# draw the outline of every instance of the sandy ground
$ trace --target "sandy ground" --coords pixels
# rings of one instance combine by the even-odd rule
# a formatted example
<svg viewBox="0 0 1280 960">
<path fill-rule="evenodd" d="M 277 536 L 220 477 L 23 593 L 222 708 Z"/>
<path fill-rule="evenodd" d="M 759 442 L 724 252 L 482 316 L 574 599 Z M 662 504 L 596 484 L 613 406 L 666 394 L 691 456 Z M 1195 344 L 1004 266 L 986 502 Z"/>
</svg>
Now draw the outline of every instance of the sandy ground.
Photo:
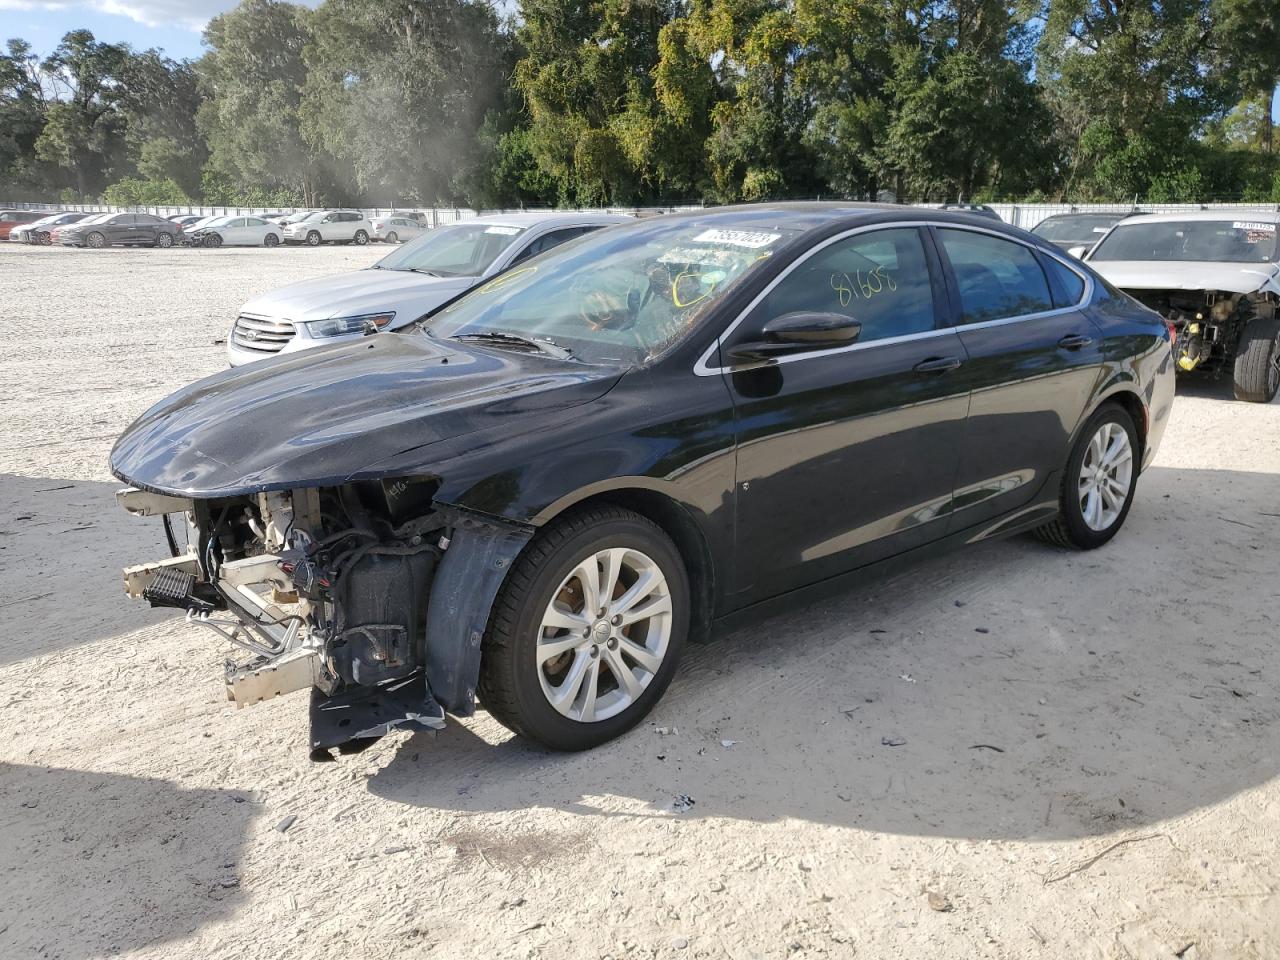
<svg viewBox="0 0 1280 960">
<path fill-rule="evenodd" d="M 119 566 L 163 555 L 159 526 L 118 512 L 104 460 L 115 433 L 155 399 L 222 364 L 221 339 L 241 301 L 259 290 L 372 262 L 379 249 L 75 251 L 0 247 L 0 724 L 13 733 L 0 744 L 0 958 L 292 958 L 957 957 L 1280 957 L 1280 645 L 1280 408 L 1235 403 L 1218 387 L 1182 391 L 1157 463 L 1142 479 L 1126 530 L 1101 552 L 1071 555 L 1022 537 L 935 559 L 889 580 L 871 580 L 843 597 L 694 648 L 650 723 L 588 755 L 553 755 L 513 739 L 484 713 L 437 736 L 390 735 L 364 754 L 321 765 L 307 761 L 304 696 L 238 712 L 222 698 L 221 651 L 207 636 L 122 597 Z M 696 801 L 685 813 L 672 809 L 678 794 Z"/>
</svg>

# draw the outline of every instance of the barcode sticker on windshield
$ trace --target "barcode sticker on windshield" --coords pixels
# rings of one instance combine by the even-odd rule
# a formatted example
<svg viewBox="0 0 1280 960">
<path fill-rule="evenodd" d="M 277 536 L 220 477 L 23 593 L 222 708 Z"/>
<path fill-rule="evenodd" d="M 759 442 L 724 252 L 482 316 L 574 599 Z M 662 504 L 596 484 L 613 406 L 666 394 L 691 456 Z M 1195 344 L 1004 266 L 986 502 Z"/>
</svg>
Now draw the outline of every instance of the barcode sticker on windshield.
<svg viewBox="0 0 1280 960">
<path fill-rule="evenodd" d="M 495 225 L 486 227 L 485 234 L 494 234 L 508 236 L 513 236 L 520 233 L 520 228 L 516 227 Z"/>
<path fill-rule="evenodd" d="M 769 246 L 780 238 L 781 234 L 757 232 L 710 229 L 692 238 L 693 242 L 729 245 L 756 249 Z"/>
<path fill-rule="evenodd" d="M 1275 223 L 1258 222 L 1241 222 L 1237 221 L 1232 223 L 1232 228 L 1236 230 L 1261 231 L 1272 233 L 1276 232 L 1277 227 Z"/>
</svg>

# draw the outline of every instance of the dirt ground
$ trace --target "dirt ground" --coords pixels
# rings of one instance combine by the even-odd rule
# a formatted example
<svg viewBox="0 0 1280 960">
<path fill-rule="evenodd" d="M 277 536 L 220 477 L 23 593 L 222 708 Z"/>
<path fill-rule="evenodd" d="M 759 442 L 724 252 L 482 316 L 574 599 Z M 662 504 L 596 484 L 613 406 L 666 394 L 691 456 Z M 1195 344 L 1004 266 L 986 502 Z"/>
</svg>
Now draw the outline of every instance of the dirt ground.
<svg viewBox="0 0 1280 960">
<path fill-rule="evenodd" d="M 114 436 L 153 400 L 223 365 L 221 344 L 238 305 L 256 291 L 373 262 L 377 248 L 86 251 L 0 246 L 0 725 L 12 732 L 0 745 L 0 958 L 87 958 L 585 958 L 1280 957 L 1280 407 L 1235 403 L 1221 387 L 1181 387 L 1167 437 L 1120 537 L 1098 552 L 1072 555 L 1023 537 L 938 558 L 830 601 L 693 647 L 652 719 L 619 741 L 585 755 L 554 755 L 512 738 L 484 713 L 432 736 L 391 735 L 363 754 L 320 765 L 307 760 L 304 695 L 241 711 L 223 699 L 220 650 L 210 636 L 123 597 L 118 568 L 164 554 L 160 526 L 119 512 L 105 458 Z"/>
</svg>

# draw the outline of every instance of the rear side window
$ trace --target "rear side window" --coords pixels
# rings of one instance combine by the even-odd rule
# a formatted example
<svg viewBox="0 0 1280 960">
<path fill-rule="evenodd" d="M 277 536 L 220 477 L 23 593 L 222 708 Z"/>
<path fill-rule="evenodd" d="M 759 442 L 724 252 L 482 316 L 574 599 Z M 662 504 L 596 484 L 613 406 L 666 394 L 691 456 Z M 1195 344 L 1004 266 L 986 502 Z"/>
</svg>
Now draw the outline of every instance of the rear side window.
<svg viewBox="0 0 1280 960">
<path fill-rule="evenodd" d="M 960 323 L 969 324 L 1033 314 L 1054 309 L 1054 303 L 1045 274 L 1032 250 L 1022 244 L 987 234 L 944 228 L 938 230 L 939 238 L 953 269 L 960 292 L 962 314 Z"/>
<path fill-rule="evenodd" d="M 1051 256 L 1041 256 L 1042 263 L 1049 278 L 1054 302 L 1057 307 L 1067 307 L 1077 305 L 1083 296 L 1085 284 L 1083 279 L 1075 272 Z"/>
<path fill-rule="evenodd" d="M 935 325 L 932 282 L 919 232 L 914 228 L 892 228 L 861 234 L 833 243 L 800 264 L 768 294 L 754 313 L 755 322 L 761 325 L 781 315 L 797 311 L 837 313 L 852 317 L 863 325 L 858 343 L 933 330 Z"/>
</svg>

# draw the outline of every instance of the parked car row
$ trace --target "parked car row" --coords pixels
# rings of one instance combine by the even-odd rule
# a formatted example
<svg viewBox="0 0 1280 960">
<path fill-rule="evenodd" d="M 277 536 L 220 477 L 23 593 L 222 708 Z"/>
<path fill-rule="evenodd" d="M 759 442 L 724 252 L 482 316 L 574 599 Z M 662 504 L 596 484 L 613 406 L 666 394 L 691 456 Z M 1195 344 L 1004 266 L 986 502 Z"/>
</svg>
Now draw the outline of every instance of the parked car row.
<svg viewBox="0 0 1280 960">
<path fill-rule="evenodd" d="M 315 246 L 325 243 L 351 243 L 362 245 L 373 241 L 400 243 L 415 239 L 428 230 L 421 213 L 395 213 L 368 218 L 359 210 L 329 210 L 257 215 L 176 215 L 167 218 L 145 213 L 89 213 L 42 210 L 0 210 L 0 239 L 37 245 L 57 244 L 95 248 L 124 245 L 147 245 L 165 248 L 183 244 L 195 247 L 248 246 L 273 247 L 285 243 Z"/>
</svg>

